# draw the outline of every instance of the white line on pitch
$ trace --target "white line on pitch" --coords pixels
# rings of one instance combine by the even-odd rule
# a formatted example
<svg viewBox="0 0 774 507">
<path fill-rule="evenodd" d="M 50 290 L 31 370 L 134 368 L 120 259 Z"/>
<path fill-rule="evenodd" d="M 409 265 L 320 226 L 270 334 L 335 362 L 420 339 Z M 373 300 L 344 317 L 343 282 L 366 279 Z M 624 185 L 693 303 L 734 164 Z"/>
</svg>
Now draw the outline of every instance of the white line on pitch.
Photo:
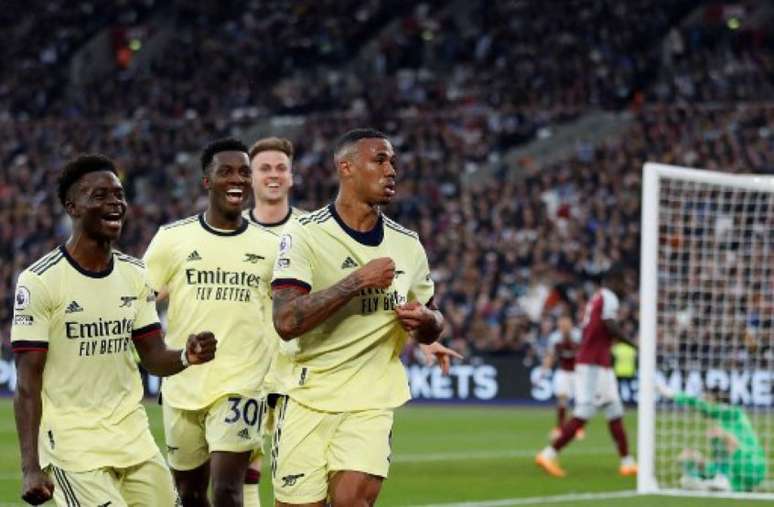
<svg viewBox="0 0 774 507">
<path fill-rule="evenodd" d="M 513 498 L 494 500 L 474 501 L 470 502 L 416 505 L 410 507 L 503 507 L 533 505 L 540 505 L 573 501 L 585 501 L 632 497 L 638 495 L 635 490 L 595 493 L 582 493 L 550 496 Z"/>
<path fill-rule="evenodd" d="M 393 456 L 392 463 L 414 463 L 453 460 L 476 460 L 498 458 L 517 458 L 534 457 L 539 450 L 522 450 L 478 451 L 468 451 L 401 454 Z M 572 449 L 567 452 L 568 455 L 595 455 L 613 453 L 613 447 L 607 446 L 605 447 L 595 447 L 580 449 Z M 0 482 L 5 481 L 21 481 L 21 473 L 0 473 Z"/>
<path fill-rule="evenodd" d="M 507 458 L 534 457 L 540 449 L 529 450 L 521 449 L 519 450 L 472 451 L 441 452 L 435 453 L 396 454 L 392 459 L 392 463 L 409 463 L 454 460 L 461 460 L 501 458 Z M 609 446 L 604 447 L 596 447 L 581 449 L 572 449 L 566 454 L 571 455 L 596 455 L 601 454 L 614 453 L 614 449 Z"/>
</svg>

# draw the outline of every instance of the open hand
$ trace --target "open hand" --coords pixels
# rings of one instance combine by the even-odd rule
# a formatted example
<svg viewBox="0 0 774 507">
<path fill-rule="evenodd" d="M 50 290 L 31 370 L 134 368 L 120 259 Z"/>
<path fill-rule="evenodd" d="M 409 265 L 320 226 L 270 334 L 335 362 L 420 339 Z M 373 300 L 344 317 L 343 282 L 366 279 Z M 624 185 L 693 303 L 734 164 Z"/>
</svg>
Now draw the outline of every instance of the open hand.
<svg viewBox="0 0 774 507">
<path fill-rule="evenodd" d="M 54 490 L 54 484 L 46 474 L 40 468 L 23 474 L 22 497 L 24 501 L 32 505 L 39 505 L 44 503 L 52 498 Z"/>
<path fill-rule="evenodd" d="M 201 364 L 209 361 L 214 358 L 216 349 L 217 341 L 212 332 L 204 331 L 197 334 L 189 335 L 186 345 L 186 353 L 190 364 Z"/>
<path fill-rule="evenodd" d="M 436 341 L 428 345 L 420 344 L 420 347 L 425 356 L 426 361 L 430 364 L 437 360 L 443 374 L 448 376 L 451 360 L 450 358 L 463 359 L 462 355 Z"/>
</svg>

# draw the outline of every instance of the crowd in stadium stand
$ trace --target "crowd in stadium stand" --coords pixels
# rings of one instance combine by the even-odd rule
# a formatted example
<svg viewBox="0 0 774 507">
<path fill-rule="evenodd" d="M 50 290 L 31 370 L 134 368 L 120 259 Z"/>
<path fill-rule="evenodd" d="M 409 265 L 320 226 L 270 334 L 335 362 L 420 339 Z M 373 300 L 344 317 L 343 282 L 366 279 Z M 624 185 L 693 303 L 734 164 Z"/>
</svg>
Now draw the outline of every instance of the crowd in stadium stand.
<svg viewBox="0 0 774 507">
<path fill-rule="evenodd" d="M 726 171 L 774 173 L 774 109 L 771 105 L 721 104 L 679 105 L 683 102 L 770 99 L 772 82 L 771 50 L 761 41 L 735 45 L 686 30 L 666 35 L 690 2 L 575 2 L 577 16 L 565 17 L 549 5 L 526 2 L 482 2 L 472 19 L 473 31 L 435 3 L 391 14 L 400 24 L 377 39 L 377 58 L 352 76 L 309 80 L 277 88 L 274 80 L 312 61 L 340 61 L 354 55 L 385 21 L 384 2 L 374 0 L 355 12 L 347 8 L 362 2 L 300 2 L 294 11 L 269 3 L 227 2 L 203 8 L 194 2 L 177 1 L 179 31 L 150 74 L 134 76 L 119 71 L 78 94 L 40 97 L 66 82 L 66 75 L 46 72 L 55 63 L 58 68 L 91 27 L 76 33 L 61 22 L 53 62 L 47 55 L 50 41 L 34 38 L 27 47 L 9 45 L 0 50 L 29 70 L 0 76 L 0 336 L 7 341 L 15 279 L 20 270 L 67 238 L 68 224 L 54 194 L 56 174 L 66 160 L 81 151 L 101 151 L 116 159 L 124 172 L 131 213 L 119 246 L 132 255 L 141 255 L 158 225 L 191 214 L 204 206 L 196 154 L 207 141 L 249 124 L 250 118 L 233 116 L 234 109 L 253 107 L 260 113 L 324 110 L 309 116 L 296 142 L 294 205 L 312 210 L 333 199 L 337 182 L 329 156 L 332 140 L 348 128 L 367 125 L 387 131 L 400 155 L 398 198 L 387 214 L 420 233 L 434 268 L 438 302 L 447 317 L 447 342 L 469 357 L 478 354 L 509 354 L 534 365 L 559 315 L 569 311 L 578 325 L 594 278 L 616 262 L 625 264 L 629 291 L 621 297 L 624 330 L 633 338 L 637 331 L 640 198 L 640 168 L 646 159 Z M 550 167 L 524 167 L 520 179 L 500 161 L 505 148 L 531 138 L 539 125 L 568 119 L 595 107 L 631 107 L 635 117 L 627 132 L 598 147 L 579 145 L 573 156 Z M 124 6 L 146 12 L 154 3 L 125 1 Z M 714 65 L 729 50 L 736 56 L 726 69 Z M 50 2 L 53 25 L 64 2 Z M 265 43 L 268 26 L 278 30 L 270 44 Z M 116 20 L 81 14 L 107 25 Z M 44 86 L 20 86 L 24 80 L 38 81 Z M 12 24 L 8 14 L 0 14 L 3 27 Z M 491 177 L 485 167 L 500 168 Z M 210 30 L 204 20 L 223 29 Z"/>
<path fill-rule="evenodd" d="M 757 100 L 774 95 L 774 84 L 770 78 L 774 73 L 774 59 L 771 51 L 760 50 L 765 38 L 763 29 L 739 32 L 731 31 L 724 25 L 717 26 L 697 25 L 671 29 L 662 46 L 662 62 L 660 76 L 650 88 L 650 97 L 657 101 L 690 102 L 719 102 Z"/>
<path fill-rule="evenodd" d="M 27 1 L 13 0 L 4 3 L 0 16 L 0 58 L 3 62 L 4 70 L 0 76 L 0 116 L 44 116 L 63 112 L 63 84 L 67 77 L 69 59 L 79 47 L 98 31 L 114 23 L 132 24 L 141 21 L 152 11 L 158 0 L 122 0 L 118 2 L 103 2 L 96 0 L 47 0 L 32 8 Z"/>
<path fill-rule="evenodd" d="M 79 114 L 92 117 L 103 116 L 106 102 L 111 104 L 110 112 L 129 117 L 139 109 L 174 118 L 193 115 L 204 117 L 241 111 L 255 115 L 294 109 L 279 93 L 272 93 L 272 86 L 283 76 L 290 76 L 299 69 L 331 62 L 346 62 L 366 39 L 394 15 L 411 3 L 405 0 L 390 3 L 383 0 L 338 0 L 285 2 L 281 0 L 209 2 L 174 0 L 170 8 L 174 14 L 174 32 L 164 48 L 154 56 L 149 72 L 139 74 L 117 73 L 83 88 L 74 102 Z"/>
</svg>

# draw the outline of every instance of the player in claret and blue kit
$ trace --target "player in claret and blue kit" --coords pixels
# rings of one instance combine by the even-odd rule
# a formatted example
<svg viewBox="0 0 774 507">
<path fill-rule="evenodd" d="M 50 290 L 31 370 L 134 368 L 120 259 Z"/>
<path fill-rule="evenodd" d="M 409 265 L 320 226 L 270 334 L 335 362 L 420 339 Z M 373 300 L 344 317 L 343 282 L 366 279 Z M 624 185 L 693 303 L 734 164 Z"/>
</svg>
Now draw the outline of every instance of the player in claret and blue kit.
<svg viewBox="0 0 774 507">
<path fill-rule="evenodd" d="M 552 430 L 551 438 L 555 440 L 561 433 L 561 429 L 566 421 L 566 412 L 570 399 L 574 399 L 575 383 L 575 366 L 576 358 L 581 339 L 581 334 L 578 328 L 574 327 L 571 317 L 565 314 L 558 320 L 558 329 L 549 336 L 549 343 L 544 360 L 541 375 L 546 376 L 557 362 L 558 366 L 553 378 L 554 392 L 557 402 L 557 426 Z M 580 428 L 576 437 L 580 439 L 584 438 L 583 428 Z"/>
<path fill-rule="evenodd" d="M 557 453 L 568 444 L 585 425 L 598 409 L 604 409 L 610 432 L 616 444 L 621 459 L 619 473 L 624 476 L 637 475 L 637 467 L 633 458 L 629 455 L 627 435 L 622 423 L 624 412 L 612 366 L 611 349 L 616 339 L 637 346 L 626 338 L 617 321 L 620 304 L 614 290 L 620 293 L 624 291 L 623 273 L 615 267 L 606 274 L 604 284 L 593 295 L 586 307 L 583 325 L 583 334 L 576 360 L 576 372 L 575 405 L 573 418 L 562 426 L 560 435 L 536 456 L 536 464 L 552 476 L 563 477 L 567 474 L 558 464 Z"/>
</svg>

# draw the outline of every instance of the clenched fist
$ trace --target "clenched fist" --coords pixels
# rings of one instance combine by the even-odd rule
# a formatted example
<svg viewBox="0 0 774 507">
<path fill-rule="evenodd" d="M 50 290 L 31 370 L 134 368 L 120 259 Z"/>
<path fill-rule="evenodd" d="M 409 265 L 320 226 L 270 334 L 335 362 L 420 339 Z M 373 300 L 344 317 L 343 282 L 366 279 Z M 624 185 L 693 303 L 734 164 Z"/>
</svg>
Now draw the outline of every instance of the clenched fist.
<svg viewBox="0 0 774 507">
<path fill-rule="evenodd" d="M 385 289 L 390 286 L 395 275 L 395 263 L 390 257 L 381 257 L 370 261 L 355 272 L 359 282 L 360 288 L 378 288 Z"/>
<path fill-rule="evenodd" d="M 54 484 L 42 470 L 38 469 L 23 473 L 23 482 L 22 499 L 26 502 L 32 505 L 39 505 L 44 503 L 52 498 L 54 490 Z"/>
<path fill-rule="evenodd" d="M 189 335 L 186 345 L 186 353 L 190 364 L 201 364 L 209 361 L 214 358 L 216 349 L 217 341 L 212 332 L 204 331 L 197 334 Z"/>
</svg>

